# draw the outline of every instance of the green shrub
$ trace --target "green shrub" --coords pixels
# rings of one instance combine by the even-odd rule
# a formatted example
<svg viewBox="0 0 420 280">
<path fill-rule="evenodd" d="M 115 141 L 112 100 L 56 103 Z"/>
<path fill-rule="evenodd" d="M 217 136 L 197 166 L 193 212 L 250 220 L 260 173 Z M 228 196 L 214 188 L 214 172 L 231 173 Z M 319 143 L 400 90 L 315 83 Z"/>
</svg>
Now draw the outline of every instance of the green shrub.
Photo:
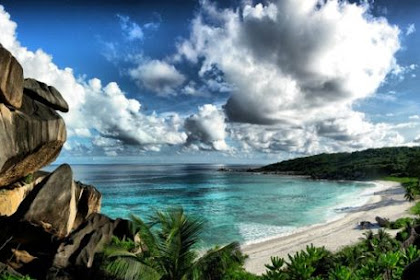
<svg viewBox="0 0 420 280">
<path fill-rule="evenodd" d="M 389 223 L 389 228 L 392 229 L 399 229 L 404 228 L 413 224 L 414 219 L 409 217 L 404 217 L 406 218 L 400 218 L 395 221 Z"/>
<path fill-rule="evenodd" d="M 410 208 L 410 213 L 416 215 L 420 215 L 420 202 L 417 202 L 414 206 Z"/>
<path fill-rule="evenodd" d="M 29 184 L 33 182 L 34 178 L 33 174 L 31 173 L 27 175 L 23 178 L 23 182 L 26 184 Z"/>
</svg>

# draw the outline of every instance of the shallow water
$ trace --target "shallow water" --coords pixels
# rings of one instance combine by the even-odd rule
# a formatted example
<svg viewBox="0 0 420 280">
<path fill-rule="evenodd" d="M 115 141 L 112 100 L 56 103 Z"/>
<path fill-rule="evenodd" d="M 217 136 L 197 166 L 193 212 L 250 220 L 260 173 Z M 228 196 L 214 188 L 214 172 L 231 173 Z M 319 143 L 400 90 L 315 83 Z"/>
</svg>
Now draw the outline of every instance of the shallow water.
<svg viewBox="0 0 420 280">
<path fill-rule="evenodd" d="M 366 199 L 362 194 L 371 184 L 351 182 L 316 181 L 299 178 L 237 172 L 239 173 L 220 172 L 216 170 L 222 166 L 214 165 L 72 165 L 75 179 L 96 186 L 103 194 L 102 212 L 112 217 L 126 217 L 131 213 L 144 217 L 152 213 L 154 209 L 162 210 L 172 206 L 182 206 L 190 214 L 205 218 L 207 222 L 203 238 L 203 247 L 226 243 L 231 241 L 250 242 L 293 231 L 300 227 L 324 222 L 340 215 L 338 210 L 344 207 L 359 205 Z"/>
</svg>

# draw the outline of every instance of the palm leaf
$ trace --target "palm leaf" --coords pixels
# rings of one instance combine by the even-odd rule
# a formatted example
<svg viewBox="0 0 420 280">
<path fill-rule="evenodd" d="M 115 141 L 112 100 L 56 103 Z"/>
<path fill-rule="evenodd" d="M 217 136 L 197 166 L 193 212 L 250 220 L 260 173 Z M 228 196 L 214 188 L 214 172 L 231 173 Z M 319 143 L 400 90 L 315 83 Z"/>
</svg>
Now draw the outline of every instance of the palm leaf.
<svg viewBox="0 0 420 280">
<path fill-rule="evenodd" d="M 161 275 L 153 268 L 146 264 L 142 262 L 137 258 L 129 257 L 118 257 L 110 261 L 106 267 L 106 271 L 110 274 L 118 279 L 131 280 L 139 279 L 146 280 L 157 280 L 161 279 Z"/>
<path fill-rule="evenodd" d="M 233 242 L 229 244 L 219 248 L 212 249 L 198 259 L 194 264 L 191 271 L 193 274 L 191 275 L 193 279 L 203 279 L 205 275 L 202 275 L 213 265 L 222 266 L 223 270 L 233 261 L 240 262 L 239 257 L 240 250 L 240 246 L 238 242 Z"/>
<path fill-rule="evenodd" d="M 130 217 L 133 225 L 137 235 L 138 233 L 140 237 L 140 245 L 142 249 L 143 253 L 147 253 L 149 255 L 157 255 L 159 251 L 158 249 L 157 242 L 156 238 L 151 229 L 152 225 L 148 225 L 142 220 L 138 217 L 134 215 L 131 215 Z"/>
</svg>

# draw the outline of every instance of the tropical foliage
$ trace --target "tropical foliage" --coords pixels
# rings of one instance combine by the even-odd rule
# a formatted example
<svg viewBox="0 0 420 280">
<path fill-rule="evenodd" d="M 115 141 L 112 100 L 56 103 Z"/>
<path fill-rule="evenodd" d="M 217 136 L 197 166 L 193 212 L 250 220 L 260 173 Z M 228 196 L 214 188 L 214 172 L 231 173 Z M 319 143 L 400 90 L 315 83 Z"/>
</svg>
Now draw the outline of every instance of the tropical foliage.
<svg viewBox="0 0 420 280">
<path fill-rule="evenodd" d="M 139 237 L 137 241 L 125 240 L 114 240 L 113 244 L 106 251 L 107 260 L 104 265 L 107 272 L 117 279 L 149 279 L 172 280 L 203 279 L 214 280 L 221 279 L 224 274 L 240 272 L 242 268 L 244 258 L 240 252 L 238 243 L 232 243 L 222 247 L 214 248 L 200 255 L 197 250 L 197 246 L 204 224 L 203 220 L 190 217 L 179 207 L 165 212 L 158 211 L 151 217 L 147 223 L 138 217 L 132 216 L 132 222 L 135 233 Z"/>
<path fill-rule="evenodd" d="M 321 279 L 348 280 L 377 279 L 401 279 L 404 267 L 419 257 L 420 257 L 420 251 L 414 246 L 410 246 L 406 249 L 402 249 L 399 242 L 392 238 L 384 231 L 381 230 L 376 234 L 370 231 L 366 232 L 364 240 L 355 245 L 346 247 L 337 253 L 333 254 L 323 248 L 317 248 L 313 246 L 307 246 L 306 250 L 301 251 L 292 256 L 288 255 L 289 261 L 276 257 L 271 257 L 271 265 L 266 265 L 268 271 L 262 276 L 262 280 Z"/>
<path fill-rule="evenodd" d="M 204 225 L 202 220 L 189 217 L 182 209 L 178 208 L 162 212 L 157 212 L 146 222 L 136 216 L 132 217 L 133 229 L 137 236 L 134 241 L 129 239 L 125 240 L 114 239 L 106 251 L 103 265 L 110 279 L 131 279 L 188 280 L 192 279 L 213 280 L 292 280 L 296 279 L 324 280 L 401 279 L 404 268 L 413 261 L 420 257 L 420 250 L 414 245 L 403 248 L 402 243 L 408 236 L 412 225 L 418 223 L 416 219 L 404 218 L 389 222 L 389 227 L 401 229 L 396 238 L 392 238 L 386 231 L 381 229 L 376 232 L 366 231 L 363 238 L 359 243 L 344 248 L 336 253 L 331 253 L 323 247 L 307 246 L 305 250 L 299 251 L 285 259 L 277 257 L 271 257 L 271 263 L 266 265 L 266 272 L 260 276 L 254 275 L 244 270 L 243 266 L 246 258 L 240 251 L 237 243 L 232 243 L 223 247 L 216 247 L 204 252 L 197 251 L 197 244 Z"/>
</svg>

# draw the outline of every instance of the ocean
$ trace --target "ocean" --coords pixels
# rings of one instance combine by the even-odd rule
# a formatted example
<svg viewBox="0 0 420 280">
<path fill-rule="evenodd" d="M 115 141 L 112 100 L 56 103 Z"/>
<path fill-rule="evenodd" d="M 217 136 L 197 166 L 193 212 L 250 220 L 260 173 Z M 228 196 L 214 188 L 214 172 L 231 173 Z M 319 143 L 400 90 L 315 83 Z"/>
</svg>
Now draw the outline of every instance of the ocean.
<svg viewBox="0 0 420 280">
<path fill-rule="evenodd" d="M 222 245 L 232 241 L 238 241 L 243 244 L 256 242 L 276 236 L 288 234 L 304 227 L 329 221 L 343 215 L 343 210 L 365 203 L 367 199 L 366 193 L 375 186 L 368 183 L 354 182 L 316 181 L 297 177 L 239 172 L 217 172 L 220 167 L 246 169 L 247 166 L 195 165 L 135 165 L 108 165 L 72 165 L 75 179 L 95 186 L 103 195 L 102 212 L 112 217 L 127 217 L 131 214 L 137 215 L 145 219 L 156 210 L 163 210 L 176 206 L 181 206 L 191 215 L 205 218 L 206 222 L 201 245 L 204 249 L 216 245 Z M 51 171 L 56 167 L 50 166 L 47 170 Z"/>
</svg>

